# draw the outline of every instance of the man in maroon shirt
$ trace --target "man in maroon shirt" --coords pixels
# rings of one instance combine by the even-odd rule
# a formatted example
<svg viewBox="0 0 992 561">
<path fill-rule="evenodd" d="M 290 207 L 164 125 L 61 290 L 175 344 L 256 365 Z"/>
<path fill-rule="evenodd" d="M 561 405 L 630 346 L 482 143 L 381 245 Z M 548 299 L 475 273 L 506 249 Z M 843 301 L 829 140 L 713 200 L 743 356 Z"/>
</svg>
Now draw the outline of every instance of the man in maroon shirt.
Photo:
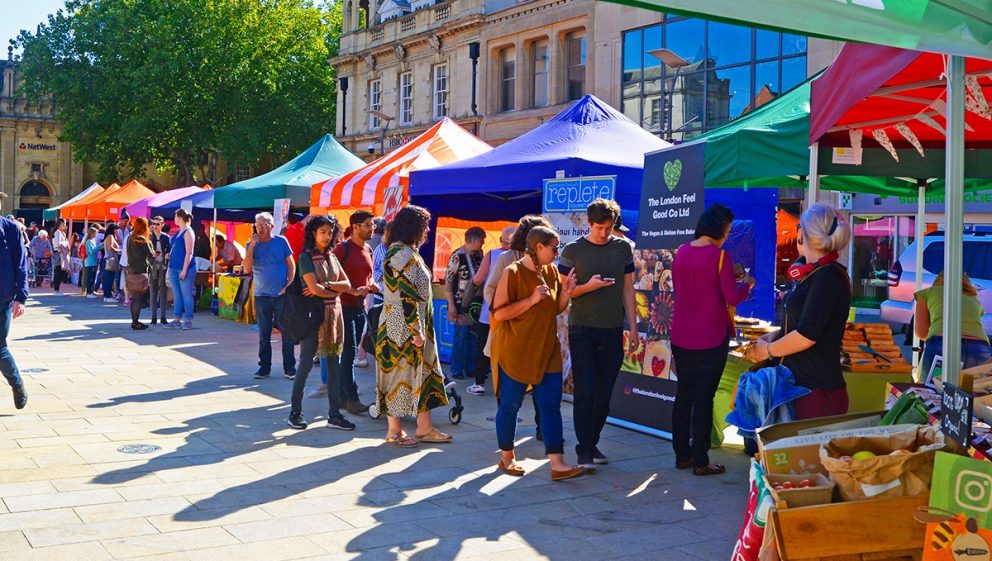
<svg viewBox="0 0 992 561">
<path fill-rule="evenodd" d="M 366 324 L 366 314 L 364 306 L 365 293 L 377 293 L 378 289 L 372 281 L 372 255 L 367 242 L 371 239 L 373 232 L 373 215 L 370 211 L 360 210 L 352 214 L 349 220 L 351 236 L 333 249 L 334 253 L 342 265 L 352 287 L 362 291 L 362 296 L 340 295 L 343 310 L 345 340 L 341 360 L 341 368 L 339 376 L 341 398 L 346 409 L 353 414 L 365 413 L 369 406 L 359 402 L 358 390 L 354 375 L 356 353 Z"/>
</svg>

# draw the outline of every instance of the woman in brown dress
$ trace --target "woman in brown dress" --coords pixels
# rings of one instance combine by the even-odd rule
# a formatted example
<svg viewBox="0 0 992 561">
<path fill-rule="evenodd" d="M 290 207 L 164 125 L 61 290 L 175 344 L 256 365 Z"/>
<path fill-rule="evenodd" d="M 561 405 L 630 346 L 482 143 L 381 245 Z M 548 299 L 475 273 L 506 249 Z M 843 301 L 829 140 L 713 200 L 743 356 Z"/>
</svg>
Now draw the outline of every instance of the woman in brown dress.
<svg viewBox="0 0 992 561">
<path fill-rule="evenodd" d="M 553 264 L 560 247 L 560 241 L 555 231 L 543 226 L 536 226 L 528 233 L 526 256 L 508 266 L 500 279 L 493 301 L 491 318 L 493 322 L 491 356 L 497 394 L 500 398 L 496 419 L 497 437 L 502 456 L 498 468 L 510 476 L 521 476 L 525 471 L 515 462 L 514 443 L 517 414 L 528 386 L 533 387 L 536 404 L 540 412 L 540 427 L 551 468 L 551 479 L 557 481 L 583 475 L 585 468 L 567 464 L 564 459 L 563 430 L 560 406 L 562 395 L 562 360 L 556 316 L 566 310 L 576 285 L 574 270 L 563 280 Z"/>
</svg>

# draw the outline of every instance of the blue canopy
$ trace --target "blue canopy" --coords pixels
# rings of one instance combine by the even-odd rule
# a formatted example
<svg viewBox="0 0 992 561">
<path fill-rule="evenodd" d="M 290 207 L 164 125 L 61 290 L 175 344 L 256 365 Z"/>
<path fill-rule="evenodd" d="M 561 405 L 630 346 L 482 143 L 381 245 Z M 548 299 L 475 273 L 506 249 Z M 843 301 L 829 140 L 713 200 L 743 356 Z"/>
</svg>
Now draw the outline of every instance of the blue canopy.
<svg viewBox="0 0 992 561">
<path fill-rule="evenodd" d="M 363 161 L 350 152 L 329 134 L 324 136 L 296 157 L 277 168 L 265 174 L 219 188 L 214 191 L 214 203 L 218 209 L 272 209 L 274 199 L 290 198 L 293 207 L 309 207 L 311 186 L 318 182 L 342 175 L 366 165 Z"/>
<path fill-rule="evenodd" d="M 630 210 L 638 210 L 645 154 L 671 145 L 643 129 L 614 108 L 592 95 L 587 95 L 571 106 L 535 129 L 484 154 L 433 169 L 413 171 L 410 175 L 409 193 L 411 201 L 447 215 L 462 218 L 514 218 L 529 212 L 540 212 L 540 194 L 543 180 L 555 178 L 558 171 L 564 171 L 566 177 L 617 175 L 616 198 L 621 207 Z"/>
</svg>

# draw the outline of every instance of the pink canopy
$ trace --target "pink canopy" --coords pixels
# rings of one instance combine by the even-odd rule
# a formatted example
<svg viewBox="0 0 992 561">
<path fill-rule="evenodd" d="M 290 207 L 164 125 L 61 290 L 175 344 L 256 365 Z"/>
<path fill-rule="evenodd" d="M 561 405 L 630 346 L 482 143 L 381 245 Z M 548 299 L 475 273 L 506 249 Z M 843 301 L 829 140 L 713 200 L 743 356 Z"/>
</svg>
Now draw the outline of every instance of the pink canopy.
<svg viewBox="0 0 992 561">
<path fill-rule="evenodd" d="M 151 218 L 150 213 L 150 208 L 161 206 L 201 191 L 204 190 L 200 187 L 196 186 L 190 186 L 166 191 L 147 197 L 129 205 L 124 208 L 130 217 L 143 217 L 147 219 Z"/>
</svg>

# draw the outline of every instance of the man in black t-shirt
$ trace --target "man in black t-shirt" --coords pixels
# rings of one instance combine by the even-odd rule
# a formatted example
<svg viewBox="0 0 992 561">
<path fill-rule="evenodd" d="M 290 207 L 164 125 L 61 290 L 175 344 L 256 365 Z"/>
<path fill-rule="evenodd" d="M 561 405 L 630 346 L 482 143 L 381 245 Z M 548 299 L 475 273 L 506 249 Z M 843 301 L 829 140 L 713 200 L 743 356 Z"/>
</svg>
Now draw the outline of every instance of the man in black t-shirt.
<svg viewBox="0 0 992 561">
<path fill-rule="evenodd" d="M 590 226 L 589 234 L 566 245 L 562 251 L 559 266 L 560 271 L 564 276 L 574 269 L 578 286 L 573 294 L 569 317 L 569 339 L 574 387 L 573 412 L 577 445 L 578 464 L 594 470 L 596 465 L 609 463 L 606 457 L 597 447 L 601 431 L 608 415 L 612 393 L 623 359 L 623 332 L 625 315 L 630 333 L 630 343 L 639 344 L 635 308 L 633 250 L 630 243 L 611 234 L 621 209 L 614 200 L 597 199 L 587 207 L 587 216 Z"/>
</svg>

